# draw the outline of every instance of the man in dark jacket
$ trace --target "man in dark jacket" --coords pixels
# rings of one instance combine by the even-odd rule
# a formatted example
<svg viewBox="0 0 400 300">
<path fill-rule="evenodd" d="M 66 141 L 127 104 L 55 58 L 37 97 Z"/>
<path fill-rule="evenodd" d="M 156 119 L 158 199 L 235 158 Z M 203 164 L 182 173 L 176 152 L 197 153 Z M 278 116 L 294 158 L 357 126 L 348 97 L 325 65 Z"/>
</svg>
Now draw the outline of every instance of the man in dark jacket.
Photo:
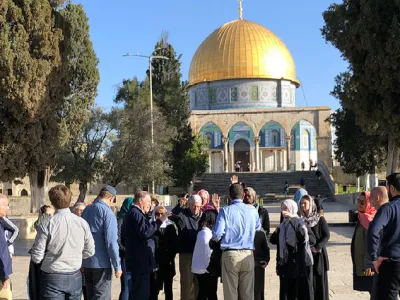
<svg viewBox="0 0 400 300">
<path fill-rule="evenodd" d="M 134 299 L 149 299 L 150 295 L 150 279 L 151 273 L 155 271 L 156 266 L 154 254 L 155 248 L 154 236 L 156 232 L 167 218 L 165 214 L 155 222 L 151 224 L 146 215 L 150 210 L 151 206 L 151 197 L 147 192 L 139 191 L 135 194 L 132 208 L 124 219 L 122 227 L 121 242 L 125 249 L 126 270 L 132 274 L 130 288 L 130 295 L 134 295 Z"/>
<path fill-rule="evenodd" d="M 387 186 L 389 197 L 389 202 L 381 207 L 379 209 L 373 220 L 369 225 L 368 236 L 368 253 L 371 257 L 376 272 L 379 274 L 376 293 L 377 299 L 393 300 L 398 299 L 400 288 L 400 199 L 400 173 L 393 173 L 387 177 Z"/>
<path fill-rule="evenodd" d="M 202 201 L 201 197 L 197 195 L 192 195 L 189 199 L 189 207 L 180 210 L 178 214 L 171 216 L 170 219 L 178 226 L 178 242 L 179 264 L 181 291 L 181 300 L 195 300 L 198 292 L 198 286 L 197 281 L 194 275 L 191 271 L 192 260 L 198 229 L 198 222 L 200 218 Z"/>
</svg>

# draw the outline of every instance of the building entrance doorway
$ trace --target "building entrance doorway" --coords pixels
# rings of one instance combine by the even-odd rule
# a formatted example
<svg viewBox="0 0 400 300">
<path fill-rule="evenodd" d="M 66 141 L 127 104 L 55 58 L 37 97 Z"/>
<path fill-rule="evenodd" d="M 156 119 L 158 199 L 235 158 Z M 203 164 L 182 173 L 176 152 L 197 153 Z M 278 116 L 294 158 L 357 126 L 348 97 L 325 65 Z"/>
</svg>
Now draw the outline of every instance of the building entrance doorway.
<svg viewBox="0 0 400 300">
<path fill-rule="evenodd" d="M 249 172 L 250 170 L 250 145 L 247 140 L 243 139 L 240 139 L 235 142 L 234 147 L 234 162 L 235 172 Z"/>
</svg>

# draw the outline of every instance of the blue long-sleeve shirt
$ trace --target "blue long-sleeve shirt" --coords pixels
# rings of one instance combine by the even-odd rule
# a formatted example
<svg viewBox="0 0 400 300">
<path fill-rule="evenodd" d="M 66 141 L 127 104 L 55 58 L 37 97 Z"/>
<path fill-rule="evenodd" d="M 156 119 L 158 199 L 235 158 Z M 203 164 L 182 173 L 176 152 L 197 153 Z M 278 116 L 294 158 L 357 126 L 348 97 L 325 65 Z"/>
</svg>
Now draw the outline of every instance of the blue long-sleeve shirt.
<svg viewBox="0 0 400 300">
<path fill-rule="evenodd" d="M 83 212 L 82 216 L 88 223 L 95 242 L 95 255 L 87 259 L 83 260 L 82 266 L 86 268 L 109 268 L 113 267 L 116 272 L 121 270 L 118 241 L 118 230 L 117 219 L 109 206 L 103 200 L 96 200 L 93 204 L 87 207 Z"/>
<path fill-rule="evenodd" d="M 3 225 L 0 225 L 0 280 L 3 281 L 8 280 L 10 275 L 12 274 L 12 263 L 8 247 L 9 245 L 6 239 Z"/>
<path fill-rule="evenodd" d="M 244 204 L 242 200 L 238 199 L 233 200 L 229 206 L 221 208 L 217 218 L 215 226 L 213 228 L 213 240 L 217 241 L 221 240 L 221 250 L 232 249 L 236 250 L 247 249 L 254 250 L 254 244 L 255 232 L 261 229 L 260 219 L 257 210 L 251 205 Z"/>
<path fill-rule="evenodd" d="M 367 246 L 368 252 L 371 257 L 372 261 L 377 260 L 379 256 L 386 257 L 393 260 L 400 261 L 400 196 L 396 196 L 388 203 L 380 207 L 380 208 L 369 226 L 368 233 L 368 241 Z"/>
</svg>

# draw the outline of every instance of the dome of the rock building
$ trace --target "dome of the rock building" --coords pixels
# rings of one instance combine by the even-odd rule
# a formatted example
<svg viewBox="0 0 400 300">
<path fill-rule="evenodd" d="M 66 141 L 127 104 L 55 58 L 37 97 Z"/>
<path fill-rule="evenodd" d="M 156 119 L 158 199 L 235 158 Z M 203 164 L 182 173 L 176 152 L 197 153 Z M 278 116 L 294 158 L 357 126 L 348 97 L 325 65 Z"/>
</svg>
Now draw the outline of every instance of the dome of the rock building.
<svg viewBox="0 0 400 300">
<path fill-rule="evenodd" d="M 193 57 L 190 68 L 189 77 L 190 86 L 202 82 L 206 82 L 230 79 L 265 79 L 288 80 L 298 86 L 294 61 L 291 54 L 283 42 L 274 34 L 266 28 L 256 23 L 250 21 L 239 19 L 226 24 L 214 31 L 200 46 Z"/>
</svg>

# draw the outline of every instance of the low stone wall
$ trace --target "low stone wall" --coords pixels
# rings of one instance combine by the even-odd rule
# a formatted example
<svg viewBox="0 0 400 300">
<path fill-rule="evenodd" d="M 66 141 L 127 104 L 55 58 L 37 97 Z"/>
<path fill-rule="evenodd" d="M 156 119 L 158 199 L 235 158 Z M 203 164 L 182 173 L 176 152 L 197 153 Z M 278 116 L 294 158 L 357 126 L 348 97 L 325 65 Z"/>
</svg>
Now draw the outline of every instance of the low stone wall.
<svg viewBox="0 0 400 300">
<path fill-rule="evenodd" d="M 334 196 L 334 201 L 339 203 L 346 204 L 356 204 L 357 202 L 358 196 L 359 198 L 360 193 L 349 193 L 347 194 L 338 194 Z"/>
</svg>

